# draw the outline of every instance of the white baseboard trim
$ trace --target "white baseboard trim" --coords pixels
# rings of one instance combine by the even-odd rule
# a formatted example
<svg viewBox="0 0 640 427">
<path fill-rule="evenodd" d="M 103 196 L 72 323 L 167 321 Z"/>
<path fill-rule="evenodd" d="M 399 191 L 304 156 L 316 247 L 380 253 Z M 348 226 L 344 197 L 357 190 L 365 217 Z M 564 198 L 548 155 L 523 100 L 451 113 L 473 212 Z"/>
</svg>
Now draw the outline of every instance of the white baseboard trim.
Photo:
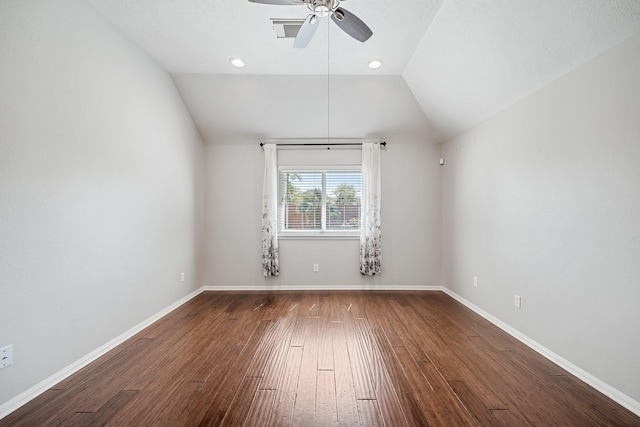
<svg viewBox="0 0 640 427">
<path fill-rule="evenodd" d="M 395 291 L 442 291 L 444 287 L 438 286 L 415 285 L 403 286 L 379 285 L 315 285 L 298 286 L 290 285 L 241 285 L 227 286 L 210 285 L 202 287 L 206 291 L 234 291 L 238 292 L 247 291 L 301 291 L 308 290 L 312 291 L 341 290 L 372 290 Z"/>
<path fill-rule="evenodd" d="M 27 403 L 57 384 L 86 366 L 136 334 L 179 307 L 196 296 L 203 292 L 204 288 L 200 288 L 179 300 L 120 335 L 68 366 L 25 391 L 0 406 L 0 420 Z"/>
<path fill-rule="evenodd" d="M 495 317 L 470 302 L 449 289 L 442 287 L 441 290 L 447 294 L 507 333 L 520 341 L 546 358 L 557 365 L 580 379 L 601 393 L 605 395 L 640 417 L 640 402 L 635 400 L 562 357 Z"/>
</svg>

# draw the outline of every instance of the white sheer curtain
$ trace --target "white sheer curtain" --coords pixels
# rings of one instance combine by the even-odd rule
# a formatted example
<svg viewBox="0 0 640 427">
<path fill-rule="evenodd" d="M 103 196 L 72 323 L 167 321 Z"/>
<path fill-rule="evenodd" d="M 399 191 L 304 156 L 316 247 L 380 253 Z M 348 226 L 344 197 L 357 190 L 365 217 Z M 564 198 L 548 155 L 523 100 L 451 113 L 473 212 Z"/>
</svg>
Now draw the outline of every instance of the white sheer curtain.
<svg viewBox="0 0 640 427">
<path fill-rule="evenodd" d="M 278 208 L 278 172 L 276 144 L 266 144 L 263 146 L 265 155 L 265 162 L 263 188 L 262 217 L 262 252 L 263 276 L 279 276 L 278 226 L 277 224 Z"/>
<path fill-rule="evenodd" d="M 380 216 L 380 197 L 381 193 L 380 174 L 380 143 L 363 143 L 362 148 L 362 196 L 361 219 L 360 252 L 360 274 L 372 276 L 381 273 L 381 239 Z"/>
</svg>

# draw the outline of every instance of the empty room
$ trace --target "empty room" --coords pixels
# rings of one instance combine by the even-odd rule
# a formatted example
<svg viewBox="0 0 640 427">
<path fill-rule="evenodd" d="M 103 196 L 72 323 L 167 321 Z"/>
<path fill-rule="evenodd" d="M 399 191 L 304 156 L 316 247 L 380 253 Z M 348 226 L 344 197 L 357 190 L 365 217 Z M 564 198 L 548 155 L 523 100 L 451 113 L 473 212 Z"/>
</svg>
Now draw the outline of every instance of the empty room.
<svg viewBox="0 0 640 427">
<path fill-rule="evenodd" d="M 0 0 L 0 426 L 281 426 L 640 426 L 640 0 Z"/>
</svg>

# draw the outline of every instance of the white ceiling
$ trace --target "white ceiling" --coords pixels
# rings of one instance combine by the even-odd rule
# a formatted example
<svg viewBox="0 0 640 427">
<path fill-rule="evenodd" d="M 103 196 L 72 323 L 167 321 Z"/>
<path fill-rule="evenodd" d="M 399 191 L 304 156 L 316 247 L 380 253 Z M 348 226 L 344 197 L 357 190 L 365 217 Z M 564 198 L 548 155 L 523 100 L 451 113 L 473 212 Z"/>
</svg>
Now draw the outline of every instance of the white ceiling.
<svg viewBox="0 0 640 427">
<path fill-rule="evenodd" d="M 251 3 L 247 0 L 90 0 L 103 14 L 151 55 L 171 73 L 189 73 L 222 74 L 239 72 L 228 62 L 231 57 L 240 57 L 247 63 L 240 73 L 253 74 L 326 74 L 328 46 L 332 65 L 331 74 L 358 74 L 370 72 L 366 65 L 371 59 L 382 58 L 386 64 L 378 73 L 401 74 L 414 52 L 442 0 L 344 0 L 342 6 L 362 19 L 373 31 L 373 35 L 364 45 L 344 33 L 328 18 L 322 20 L 314 38 L 305 49 L 293 49 L 293 39 L 277 39 L 269 18 L 304 18 L 310 13 L 305 5 L 280 6 Z"/>
<path fill-rule="evenodd" d="M 95 7 L 174 76 L 200 131 L 234 121 L 225 109 L 216 120 L 202 108 L 211 108 L 211 102 L 199 97 L 214 96 L 207 87 L 220 87 L 221 75 L 336 75 L 340 74 L 373 76 L 402 75 L 426 118 L 441 139 L 446 139 L 478 123 L 640 31 L 640 0 L 347 0 L 341 5 L 359 17 L 372 28 L 374 35 L 364 44 L 353 40 L 326 18 L 322 23 L 315 37 L 306 49 L 293 49 L 291 39 L 277 39 L 269 18 L 303 18 L 309 13 L 305 6 L 278 6 L 257 4 L 241 0 L 90 0 Z M 237 70 L 228 62 L 231 57 L 241 57 L 247 66 Z M 369 71 L 367 64 L 370 59 L 384 60 L 383 68 Z M 401 115 L 391 110 L 394 126 L 403 122 Z M 241 117 L 249 117 L 242 104 L 233 113 Z M 364 116 L 363 129 L 376 123 Z M 203 74 L 209 77 L 191 78 L 186 74 Z M 264 129 L 261 134 L 272 134 L 274 129 Z M 273 84 L 269 79 L 262 84 Z"/>
<path fill-rule="evenodd" d="M 404 76 L 434 128 L 445 137 L 454 135 L 480 122 L 560 77 L 568 72 L 640 31 L 640 0 L 446 0 L 432 23 L 404 72 Z"/>
<path fill-rule="evenodd" d="M 402 138 L 408 142 L 421 142 L 429 132 L 429 126 L 419 105 L 402 76 L 359 76 L 349 75 L 331 76 L 329 94 L 327 90 L 327 75 L 232 75 L 176 74 L 174 80 L 195 121 L 204 140 L 210 143 L 242 143 L 284 138 L 350 138 L 385 139 L 391 134 L 397 139 Z M 330 97 L 331 107 L 328 115 L 328 101 Z"/>
</svg>

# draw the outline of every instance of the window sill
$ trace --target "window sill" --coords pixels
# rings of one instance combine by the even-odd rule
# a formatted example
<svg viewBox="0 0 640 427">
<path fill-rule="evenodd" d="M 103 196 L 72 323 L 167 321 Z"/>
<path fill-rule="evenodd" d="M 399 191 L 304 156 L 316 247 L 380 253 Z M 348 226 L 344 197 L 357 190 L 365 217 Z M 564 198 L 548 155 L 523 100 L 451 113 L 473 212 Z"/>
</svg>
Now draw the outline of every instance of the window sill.
<svg viewBox="0 0 640 427">
<path fill-rule="evenodd" d="M 278 238 L 282 240 L 314 240 L 318 239 L 323 240 L 329 239 L 340 240 L 359 240 L 360 236 L 360 231 L 354 233 L 332 232 L 283 232 L 279 233 Z"/>
</svg>

